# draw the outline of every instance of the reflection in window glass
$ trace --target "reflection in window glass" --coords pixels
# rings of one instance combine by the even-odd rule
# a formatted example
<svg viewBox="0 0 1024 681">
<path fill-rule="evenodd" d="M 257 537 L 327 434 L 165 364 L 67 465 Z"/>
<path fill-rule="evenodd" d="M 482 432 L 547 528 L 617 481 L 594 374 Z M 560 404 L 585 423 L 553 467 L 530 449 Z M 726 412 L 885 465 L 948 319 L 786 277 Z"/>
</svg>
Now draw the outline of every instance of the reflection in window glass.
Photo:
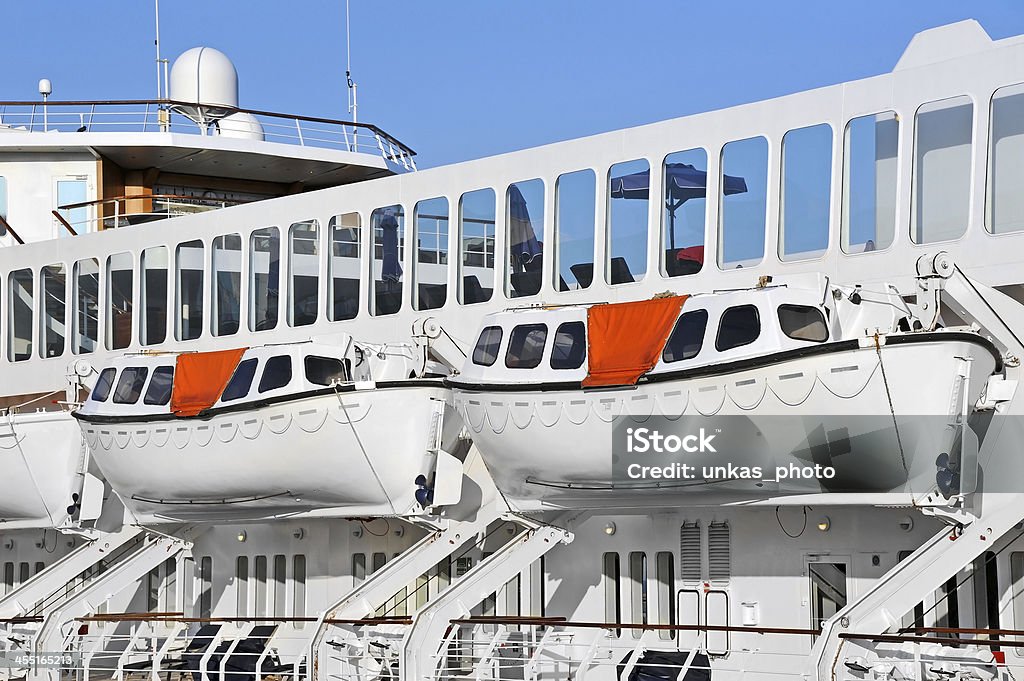
<svg viewBox="0 0 1024 681">
<path fill-rule="evenodd" d="M 259 392 L 261 393 L 280 388 L 285 386 L 291 381 L 292 373 L 291 357 L 286 355 L 281 356 L 275 356 L 268 359 L 265 364 L 259 385 Z"/>
<path fill-rule="evenodd" d="M 681 315 L 664 347 L 662 356 L 665 363 L 671 363 L 697 357 L 701 350 L 708 320 L 708 312 L 704 310 L 696 310 Z"/>
<path fill-rule="evenodd" d="M 1020 190 L 1024 183 L 1024 84 L 998 89 L 992 98 L 991 113 L 991 132 L 986 211 L 986 225 L 991 233 L 1004 233 L 1024 230 L 1024 193 Z"/>
<path fill-rule="evenodd" d="M 100 372 L 91 395 L 91 399 L 98 402 L 103 402 L 107 399 L 115 377 L 116 369 L 112 367 L 108 367 Z"/>
<path fill-rule="evenodd" d="M 166 247 L 161 246 L 143 250 L 141 257 L 141 280 L 142 318 L 140 324 L 141 343 L 146 346 L 161 343 L 166 339 L 168 276 L 168 259 Z"/>
<path fill-rule="evenodd" d="M 721 352 L 752 343 L 756 340 L 760 333 L 759 314 L 757 308 L 752 305 L 744 305 L 727 309 L 722 315 L 716 339 L 716 349 Z"/>
<path fill-rule="evenodd" d="M 359 310 L 361 239 L 360 218 L 359 213 L 349 213 L 332 217 L 329 224 L 330 240 L 330 249 L 328 265 L 329 286 L 327 308 L 329 321 L 341 321 L 355 318 Z"/>
<path fill-rule="evenodd" d="M 62 264 L 54 264 L 42 268 L 41 275 L 41 289 L 43 297 L 43 314 L 41 319 L 40 340 L 40 357 L 55 357 L 63 354 L 65 345 L 66 327 L 66 267 Z"/>
<path fill-rule="evenodd" d="M 204 246 L 201 240 L 194 240 L 177 245 L 175 257 L 177 273 L 176 280 L 176 299 L 177 303 L 176 336 L 178 340 L 190 340 L 198 338 L 202 335 L 203 321 L 204 267 Z"/>
<path fill-rule="evenodd" d="M 131 254 L 126 252 L 112 255 L 107 259 L 107 309 L 106 342 L 108 349 L 120 349 L 130 346 L 132 334 L 133 284 L 133 263 Z"/>
<path fill-rule="evenodd" d="M 74 268 L 74 308 L 73 331 L 73 351 L 77 354 L 91 353 L 95 350 L 98 338 L 99 316 L 99 266 L 96 258 L 76 261 Z"/>
<path fill-rule="evenodd" d="M 704 255 L 705 221 L 707 198 L 707 152 L 699 148 L 674 153 L 666 156 L 663 169 L 664 193 L 664 209 L 662 215 L 662 243 L 663 259 L 661 267 L 663 274 L 670 277 L 696 273 L 702 268 Z M 727 193 L 734 193 L 740 188 L 735 179 L 728 176 L 725 180 Z"/>
<path fill-rule="evenodd" d="M 226 402 L 242 398 L 246 396 L 250 389 L 257 367 L 258 360 L 254 358 L 250 358 L 240 362 L 237 366 L 232 376 L 224 390 L 221 396 L 221 401 Z"/>
<path fill-rule="evenodd" d="M 596 174 L 591 170 L 583 170 L 561 175 L 556 182 L 556 225 L 557 247 L 554 285 L 558 291 L 563 291 L 588 288 L 593 281 L 596 185 Z"/>
<path fill-rule="evenodd" d="M 606 282 L 612 285 L 640 281 L 646 273 L 648 222 L 648 206 L 650 191 L 650 169 L 646 159 L 614 164 L 609 170 L 608 181 L 609 202 L 608 207 L 608 245 L 605 272 Z"/>
<path fill-rule="evenodd" d="M 535 179 L 510 185 L 506 193 L 506 223 L 507 227 L 506 242 L 506 270 L 505 293 L 510 298 L 539 294 L 542 280 L 544 237 L 544 185 L 542 180 Z"/>
<path fill-rule="evenodd" d="M 819 308 L 799 305 L 781 305 L 778 310 L 778 316 L 781 330 L 787 337 L 798 340 L 805 340 L 817 342 L 823 342 L 828 340 L 828 329 L 823 312 Z"/>
<path fill-rule="evenodd" d="M 132 404 L 136 403 L 141 395 L 144 384 L 148 375 L 148 369 L 144 367 L 128 367 L 122 371 L 113 395 L 113 402 L 121 404 Z"/>
<path fill-rule="evenodd" d="M 832 129 L 827 123 L 788 131 L 782 142 L 782 192 L 778 250 L 781 260 L 821 257 L 829 247 L 829 217 L 831 201 L 832 149 Z"/>
<path fill-rule="evenodd" d="M 555 333 L 550 360 L 550 366 L 554 369 L 578 369 L 586 358 L 586 341 L 585 324 L 581 321 L 560 323 Z"/>
<path fill-rule="evenodd" d="M 337 358 L 315 356 L 311 355 L 304 358 L 304 368 L 307 381 L 316 385 L 329 386 L 336 382 L 344 382 L 350 380 L 347 365 L 348 360 L 343 361 Z"/>
<path fill-rule="evenodd" d="M 315 323 L 319 310 L 319 224 L 315 219 L 292 224 L 289 230 L 289 266 L 291 274 L 291 284 L 289 292 L 290 303 L 288 311 L 289 317 L 288 321 L 291 326 L 303 326 Z"/>
<path fill-rule="evenodd" d="M 463 305 L 489 301 L 492 295 L 494 284 L 495 216 L 495 192 L 489 188 L 464 193 L 460 201 L 460 301 Z"/>
<path fill-rule="evenodd" d="M 32 351 L 32 344 L 34 301 L 34 289 L 33 274 L 30 269 L 23 269 L 10 272 L 8 287 L 9 294 L 8 307 L 8 358 L 12 361 L 21 361 L 30 359 Z"/>
<path fill-rule="evenodd" d="M 489 366 L 493 365 L 497 357 L 502 338 L 502 328 L 498 326 L 491 326 L 486 328 L 482 331 L 474 350 L 472 358 L 474 363 L 483 366 Z"/>
<path fill-rule="evenodd" d="M 413 302 L 416 310 L 426 310 L 440 308 L 445 304 L 447 297 L 447 280 L 449 218 L 448 201 L 444 198 L 434 198 L 418 202 L 414 209 L 414 221 L 416 252 L 414 267 L 415 294 Z"/>
<path fill-rule="evenodd" d="M 277 327 L 280 277 L 280 235 L 277 227 L 270 227 L 253 231 L 250 237 L 249 323 L 249 330 L 260 331 L 272 329 Z"/>
<path fill-rule="evenodd" d="M 402 262 L 404 255 L 404 212 L 400 204 L 375 209 L 371 215 L 371 225 L 374 249 L 372 266 L 373 282 L 371 306 L 374 315 L 384 315 L 395 314 L 401 309 L 404 272 Z"/>
<path fill-rule="evenodd" d="M 844 143 L 844 181 L 842 215 L 842 248 L 845 253 L 869 252 L 888 248 L 892 244 L 895 233 L 899 122 L 894 111 L 852 119 L 847 125 Z"/>
<path fill-rule="evenodd" d="M 923 105 L 917 110 L 915 132 L 914 173 L 912 191 L 912 231 L 915 243 L 929 243 L 959 238 L 966 232 L 969 216 L 973 104 L 967 96 Z"/>
<path fill-rule="evenodd" d="M 164 366 L 155 368 L 143 401 L 145 405 L 165 405 L 169 402 L 172 390 L 174 367 L 170 366 Z"/>
<path fill-rule="evenodd" d="M 213 334 L 217 336 L 231 335 L 238 332 L 240 325 L 240 312 L 242 255 L 241 236 L 237 234 L 228 234 L 216 237 L 213 241 L 212 263 L 214 282 L 214 293 L 212 297 L 213 312 L 211 316 L 213 321 L 212 328 Z"/>
<path fill-rule="evenodd" d="M 820 630 L 826 621 L 830 619 L 847 604 L 847 566 L 843 563 L 812 562 L 808 564 L 808 574 L 810 583 L 811 605 L 811 628 Z"/>
<path fill-rule="evenodd" d="M 719 189 L 720 211 L 720 223 L 718 265 L 724 269 L 729 269 L 754 266 L 764 257 L 766 214 L 768 143 L 764 137 L 756 137 L 727 143 L 722 149 L 721 160 L 723 176 L 736 178 L 743 183 L 744 191 L 731 191 L 728 182 L 722 182 Z"/>
<path fill-rule="evenodd" d="M 505 359 L 505 365 L 509 368 L 534 368 L 539 365 L 544 351 L 547 333 L 547 327 L 543 324 L 517 325 L 511 332 Z"/>
</svg>

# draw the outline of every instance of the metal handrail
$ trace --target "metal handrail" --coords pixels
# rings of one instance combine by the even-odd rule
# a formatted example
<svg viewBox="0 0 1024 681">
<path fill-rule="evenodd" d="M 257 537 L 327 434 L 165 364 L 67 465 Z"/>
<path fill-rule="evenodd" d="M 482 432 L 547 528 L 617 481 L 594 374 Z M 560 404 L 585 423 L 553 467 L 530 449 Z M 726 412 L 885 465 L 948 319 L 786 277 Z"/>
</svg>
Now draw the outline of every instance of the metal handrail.
<svg viewBox="0 0 1024 681">
<path fill-rule="evenodd" d="M 745 632 L 765 634 L 821 635 L 821 629 L 773 627 L 684 624 L 642 624 L 607 622 L 580 622 L 554 618 L 516 617 L 472 617 L 449 620 L 453 624 L 489 624 L 526 625 L 533 624 L 572 628 L 620 629 L 662 631 L 698 631 Z"/>
<path fill-rule="evenodd" d="M 934 643 L 942 645 L 959 644 L 989 647 L 1004 647 L 1024 648 L 1024 641 L 1011 641 L 988 639 L 976 639 L 957 637 L 942 637 L 907 635 L 879 634 L 855 633 L 842 632 L 837 635 L 841 639 L 859 640 L 883 643 Z"/>
<path fill-rule="evenodd" d="M 131 200 L 162 199 L 174 199 L 198 201 L 208 201 L 214 203 L 224 203 L 239 204 L 246 203 L 245 201 L 221 198 L 212 198 L 173 194 L 143 194 L 141 195 L 127 195 L 116 197 L 107 197 L 93 200 L 58 206 L 58 210 L 66 210 Z"/>
</svg>

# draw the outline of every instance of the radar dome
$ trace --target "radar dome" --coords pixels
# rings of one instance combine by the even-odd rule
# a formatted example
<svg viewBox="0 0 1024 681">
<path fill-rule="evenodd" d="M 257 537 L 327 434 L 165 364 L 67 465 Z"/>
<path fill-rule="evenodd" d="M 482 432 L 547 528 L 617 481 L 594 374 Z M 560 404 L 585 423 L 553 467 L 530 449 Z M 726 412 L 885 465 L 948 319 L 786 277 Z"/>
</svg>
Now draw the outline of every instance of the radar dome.
<svg viewBox="0 0 1024 681">
<path fill-rule="evenodd" d="M 195 106 L 174 105 L 173 109 L 202 125 L 225 116 L 238 107 L 238 81 L 236 69 L 228 57 L 218 50 L 207 47 L 197 47 L 186 51 L 175 60 L 169 76 L 169 93 L 171 99 Z"/>
<path fill-rule="evenodd" d="M 263 126 L 254 115 L 246 112 L 238 111 L 223 118 L 216 123 L 218 134 L 222 137 L 263 141 L 265 138 Z"/>
</svg>

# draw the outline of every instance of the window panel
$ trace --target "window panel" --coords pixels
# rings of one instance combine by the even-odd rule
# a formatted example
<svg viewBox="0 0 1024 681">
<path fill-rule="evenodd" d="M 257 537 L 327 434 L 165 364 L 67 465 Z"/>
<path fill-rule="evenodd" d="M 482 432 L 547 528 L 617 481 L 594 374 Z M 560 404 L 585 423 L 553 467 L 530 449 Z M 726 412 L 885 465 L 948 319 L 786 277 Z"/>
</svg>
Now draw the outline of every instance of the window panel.
<svg viewBox="0 0 1024 681">
<path fill-rule="evenodd" d="M 497 358 L 502 338 L 502 328 L 497 326 L 486 327 L 483 331 L 482 331 L 474 350 L 472 359 L 474 363 L 483 366 L 489 366 L 493 365 Z"/>
<path fill-rule="evenodd" d="M 554 287 L 559 291 L 564 291 L 588 288 L 593 281 L 595 220 L 596 174 L 591 170 L 583 170 L 561 175 L 556 182 L 556 223 L 557 249 Z"/>
<path fill-rule="evenodd" d="M 697 356 L 701 350 L 708 320 L 708 312 L 704 310 L 697 310 L 680 315 L 662 353 L 664 362 L 669 363 L 690 359 Z"/>
<path fill-rule="evenodd" d="M 986 224 L 989 231 L 994 234 L 1013 232 L 1024 230 L 1024 192 L 1019 191 L 1024 184 L 1024 84 L 998 89 L 993 96 L 991 106 L 991 121 L 986 212 Z"/>
<path fill-rule="evenodd" d="M 108 367 L 100 372 L 95 385 L 91 394 L 91 400 L 99 402 L 105 402 L 109 395 L 116 373 L 116 369 L 112 367 Z"/>
<path fill-rule="evenodd" d="M 73 351 L 77 354 L 92 353 L 96 348 L 99 332 L 99 265 L 96 258 L 76 261 L 74 268 L 74 292 Z"/>
<path fill-rule="evenodd" d="M 166 247 L 161 246 L 143 250 L 141 257 L 141 296 L 142 302 L 140 332 L 142 346 L 163 343 L 166 338 L 167 322 L 168 260 Z"/>
<path fill-rule="evenodd" d="M 106 341 L 107 348 L 112 350 L 126 348 L 131 344 L 132 332 L 133 297 L 133 261 L 131 253 L 125 252 L 112 255 L 107 259 L 107 308 Z"/>
<path fill-rule="evenodd" d="M 280 235 L 277 227 L 270 227 L 254 231 L 250 236 L 249 250 L 250 254 L 249 303 L 249 331 L 269 330 L 276 328 L 278 319 L 280 272 Z"/>
<path fill-rule="evenodd" d="M 721 152 L 721 172 L 719 188 L 720 211 L 718 264 L 723 270 L 754 266 L 764 258 L 766 219 L 768 144 L 763 136 L 726 143 Z"/>
<path fill-rule="evenodd" d="M 576 369 L 583 365 L 587 351 L 585 324 L 581 321 L 561 323 L 556 331 L 553 343 L 550 364 L 552 369 Z"/>
<path fill-rule="evenodd" d="M 620 575 L 619 558 L 618 553 L 609 552 L 602 555 L 602 578 L 604 594 L 605 610 L 604 621 L 608 623 L 621 623 Z M 621 633 L 621 629 L 615 629 L 616 636 Z"/>
<path fill-rule="evenodd" d="M 327 311 L 329 321 L 339 321 L 353 319 L 358 315 L 361 277 L 361 236 L 360 217 L 358 213 L 349 213 L 332 217 L 329 224 L 330 240 L 330 251 L 328 265 L 329 286 Z"/>
<path fill-rule="evenodd" d="M 34 295 L 33 271 L 29 269 L 20 269 L 10 273 L 8 280 L 9 299 L 8 304 L 8 359 L 12 361 L 22 361 L 30 359 L 32 352 L 33 337 Z"/>
<path fill-rule="evenodd" d="M 716 349 L 721 352 L 752 343 L 758 338 L 760 330 L 758 309 L 752 304 L 730 308 L 724 312 L 721 318 L 716 339 Z"/>
<path fill-rule="evenodd" d="M 148 375 L 148 369 L 144 367 L 128 367 L 122 371 L 113 395 L 113 402 L 120 404 L 135 404 L 140 397 Z"/>
<path fill-rule="evenodd" d="M 221 401 L 226 402 L 243 398 L 249 393 L 255 374 L 257 367 L 258 360 L 254 358 L 250 358 L 240 362 L 236 368 L 221 396 Z"/>
<path fill-rule="evenodd" d="M 213 321 L 212 331 L 215 336 L 224 336 L 237 333 L 240 327 L 241 276 L 242 270 L 242 243 L 240 234 L 229 234 L 216 237 L 213 241 L 212 263 L 214 282 L 214 292 L 211 302 L 214 308 L 211 316 Z"/>
<path fill-rule="evenodd" d="M 56 357 L 64 354 L 67 323 L 66 288 L 67 280 L 65 264 L 55 264 L 41 268 L 41 290 L 43 298 L 40 334 L 40 346 L 39 351 L 41 357 Z"/>
<path fill-rule="evenodd" d="M 922 105 L 916 114 L 914 167 L 911 208 L 914 242 L 922 244 L 960 238 L 966 231 L 969 218 L 971 181 L 973 118 L 973 104 L 967 96 Z"/>
<path fill-rule="evenodd" d="M 823 256 L 828 247 L 831 199 L 832 152 L 832 128 L 827 123 L 791 130 L 784 135 L 782 146 L 782 195 L 780 209 L 778 251 L 781 260 L 807 259 Z"/>
<path fill-rule="evenodd" d="M 249 596 L 248 592 L 249 578 L 249 561 L 247 556 L 238 556 L 236 560 L 235 588 L 236 594 L 236 616 L 242 618 L 249 617 Z"/>
<path fill-rule="evenodd" d="M 537 367 L 540 363 L 543 355 L 547 333 L 547 328 L 545 324 L 517 325 L 511 332 L 505 359 L 505 367 L 510 368 L 519 368 L 528 369 Z"/>
<path fill-rule="evenodd" d="M 447 198 L 434 198 L 418 202 L 414 209 L 414 220 L 416 251 L 414 266 L 415 295 L 413 301 L 416 311 L 441 308 L 447 300 L 447 292 L 449 233 L 449 208 Z"/>
<path fill-rule="evenodd" d="M 847 124 L 844 143 L 844 177 L 842 219 L 842 248 L 845 253 L 859 253 L 886 249 L 892 244 L 895 234 L 898 162 L 899 121 L 894 111 L 854 118 Z"/>
<path fill-rule="evenodd" d="M 645 553 L 633 551 L 629 555 L 630 585 L 631 617 L 631 624 L 648 624 L 647 562 Z M 643 629 L 631 629 L 634 638 L 640 638 L 643 633 Z"/>
<path fill-rule="evenodd" d="M 662 219 L 662 254 L 661 273 L 670 277 L 698 273 L 703 266 L 707 196 L 707 152 L 701 148 L 672 153 L 665 157 L 663 169 L 664 189 Z M 733 194 L 739 188 L 735 178 L 726 177 L 726 191 Z"/>
<path fill-rule="evenodd" d="M 143 401 L 147 405 L 168 405 L 172 391 L 174 367 L 170 366 L 164 366 L 155 368 Z"/>
<path fill-rule="evenodd" d="M 820 342 L 828 341 L 828 329 L 824 314 L 820 309 L 808 306 L 792 305 L 781 305 L 777 311 L 781 329 L 786 336 L 793 339 Z"/>
<path fill-rule="evenodd" d="M 289 324 L 296 327 L 313 324 L 317 319 L 319 308 L 319 278 L 320 274 L 319 239 L 319 224 L 315 219 L 292 224 L 289 230 L 289 265 L 291 276 L 289 314 Z"/>
<path fill-rule="evenodd" d="M 181 340 L 190 340 L 198 338 L 202 335 L 203 324 L 204 288 L 204 243 L 198 239 L 177 245 L 176 251 L 176 339 Z"/>
<path fill-rule="evenodd" d="M 374 315 L 381 316 L 397 313 L 402 308 L 404 243 L 404 212 L 400 204 L 375 209 L 371 215 L 371 227 L 373 232 L 374 244 L 372 271 L 374 283 L 371 292 L 372 300 L 371 309 Z"/>
<path fill-rule="evenodd" d="M 511 298 L 534 295 L 540 292 L 542 280 L 544 237 L 544 183 L 540 178 L 511 184 L 506 193 L 506 268 L 505 291 L 507 296 Z"/>
<path fill-rule="evenodd" d="M 285 386 L 291 381 L 292 375 L 291 357 L 286 355 L 272 357 L 266 361 L 259 385 L 259 392 L 261 393 L 280 388 Z"/>
<path fill-rule="evenodd" d="M 294 623 L 294 628 L 299 629 L 303 629 L 306 624 L 300 620 L 306 616 L 306 557 L 301 554 L 296 554 L 293 558 L 293 569 L 292 573 L 293 587 L 293 609 L 292 616 L 297 619 Z"/>
<path fill-rule="evenodd" d="M 646 272 L 648 235 L 648 210 L 650 191 L 650 168 L 647 160 L 636 160 L 615 164 L 610 168 L 608 176 L 608 244 L 605 268 L 605 282 L 614 285 L 642 280 Z"/>
<path fill-rule="evenodd" d="M 463 194 L 460 201 L 460 257 L 459 300 L 463 305 L 489 301 L 494 289 L 495 209 L 495 192 L 491 189 L 482 189 Z"/>
</svg>

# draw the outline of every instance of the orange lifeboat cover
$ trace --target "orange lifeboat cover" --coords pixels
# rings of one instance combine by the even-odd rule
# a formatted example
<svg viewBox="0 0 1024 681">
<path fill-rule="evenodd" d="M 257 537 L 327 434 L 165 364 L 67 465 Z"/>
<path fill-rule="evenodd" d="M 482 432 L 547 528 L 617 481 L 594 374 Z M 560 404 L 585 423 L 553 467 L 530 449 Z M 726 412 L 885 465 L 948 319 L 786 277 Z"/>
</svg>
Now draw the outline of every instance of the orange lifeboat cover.
<svg viewBox="0 0 1024 681">
<path fill-rule="evenodd" d="M 634 302 L 594 305 L 588 309 L 588 375 L 583 382 L 583 387 L 631 385 L 655 366 L 687 296 L 681 295 Z"/>
<path fill-rule="evenodd" d="M 173 381 L 171 403 L 171 413 L 180 416 L 193 416 L 212 406 L 220 397 L 242 356 L 247 348 L 219 351 L 182 354 L 177 357 Z"/>
</svg>

